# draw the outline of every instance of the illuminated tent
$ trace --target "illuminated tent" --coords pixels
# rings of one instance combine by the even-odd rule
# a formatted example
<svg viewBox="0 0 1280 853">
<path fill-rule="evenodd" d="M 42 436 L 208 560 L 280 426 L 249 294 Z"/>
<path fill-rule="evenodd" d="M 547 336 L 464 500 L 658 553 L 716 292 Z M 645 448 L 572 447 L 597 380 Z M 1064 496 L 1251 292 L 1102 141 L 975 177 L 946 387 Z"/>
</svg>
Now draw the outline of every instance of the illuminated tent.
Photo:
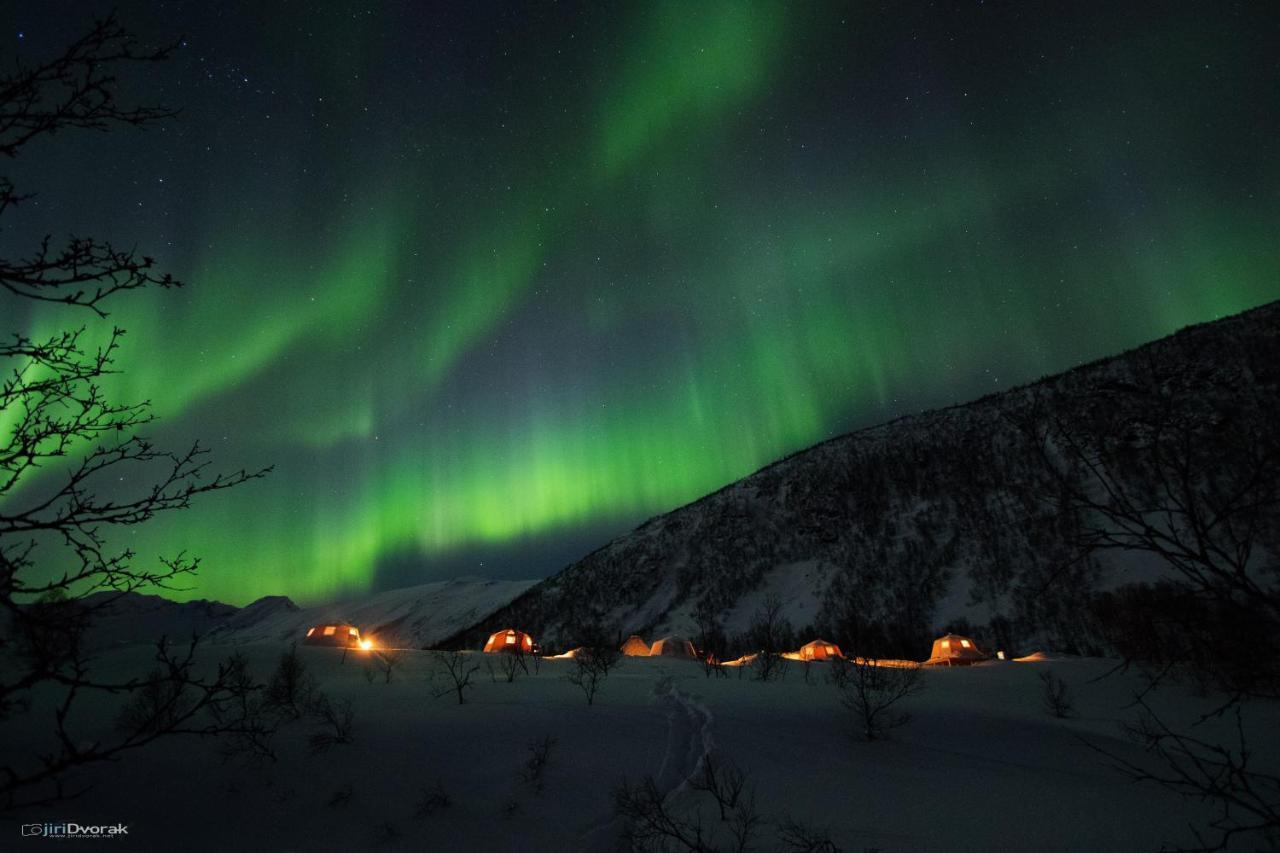
<svg viewBox="0 0 1280 853">
<path fill-rule="evenodd" d="M 526 633 L 513 629 L 504 629 L 492 634 L 484 645 L 483 652 L 488 653 L 498 653 L 505 652 L 519 654 L 529 654 L 533 652 L 534 645 L 531 637 Z"/>
<path fill-rule="evenodd" d="M 319 625 L 309 628 L 302 642 L 307 645 L 318 645 L 352 647 L 360 645 L 360 633 L 356 627 L 344 624 L 329 624 L 327 625 Z"/>
<path fill-rule="evenodd" d="M 650 645 L 637 635 L 631 635 L 624 643 L 621 648 L 621 653 L 627 656 L 650 656 Z"/>
<path fill-rule="evenodd" d="M 953 634 L 949 634 L 934 641 L 930 656 L 924 665 L 945 666 L 966 665 L 987 659 L 988 656 L 983 653 L 972 639 Z"/>
<path fill-rule="evenodd" d="M 665 656 L 696 659 L 697 655 L 692 643 L 686 639 L 672 636 L 657 639 L 651 647 L 650 656 Z"/>
<path fill-rule="evenodd" d="M 821 639 L 817 639 L 799 648 L 795 659 L 806 661 L 819 661 L 837 657 L 843 657 L 841 651 L 837 645 Z"/>
</svg>

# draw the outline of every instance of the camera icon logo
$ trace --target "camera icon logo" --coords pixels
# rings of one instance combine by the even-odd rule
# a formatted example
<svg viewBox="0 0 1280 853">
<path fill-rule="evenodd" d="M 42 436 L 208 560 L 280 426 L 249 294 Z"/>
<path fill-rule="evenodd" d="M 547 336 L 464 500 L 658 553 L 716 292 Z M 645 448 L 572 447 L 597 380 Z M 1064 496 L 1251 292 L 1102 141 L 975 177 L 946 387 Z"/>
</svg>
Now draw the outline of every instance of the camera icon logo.
<svg viewBox="0 0 1280 853">
<path fill-rule="evenodd" d="M 21 836 L 39 836 L 43 834 L 43 824 L 25 824 L 21 826 Z"/>
</svg>

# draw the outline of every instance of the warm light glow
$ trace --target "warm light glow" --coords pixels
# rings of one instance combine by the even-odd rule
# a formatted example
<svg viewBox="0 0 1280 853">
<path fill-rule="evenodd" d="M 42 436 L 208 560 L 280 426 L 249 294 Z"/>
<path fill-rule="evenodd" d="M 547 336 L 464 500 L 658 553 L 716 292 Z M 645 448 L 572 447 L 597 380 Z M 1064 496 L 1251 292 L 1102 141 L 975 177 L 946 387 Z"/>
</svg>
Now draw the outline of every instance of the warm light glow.
<svg viewBox="0 0 1280 853">
<path fill-rule="evenodd" d="M 313 627 L 308 629 L 306 636 L 310 637 L 314 634 L 315 628 Z"/>
<path fill-rule="evenodd" d="M 372 648 L 373 644 L 371 639 L 366 638 L 359 641 L 359 647 L 363 650 L 369 650 Z"/>
<path fill-rule="evenodd" d="M 999 660 L 1005 660 L 1006 658 L 1005 652 L 1002 650 L 997 651 L 997 656 Z"/>
<path fill-rule="evenodd" d="M 330 636 L 334 635 L 336 630 L 335 626 L 326 626 L 324 629 L 324 636 Z"/>
<path fill-rule="evenodd" d="M 961 640 L 961 644 L 963 648 L 970 648 L 971 643 L 967 640 Z"/>
<path fill-rule="evenodd" d="M 951 648 L 950 647 L 950 641 L 948 640 L 943 640 L 941 643 L 942 648 L 947 649 Z"/>
</svg>

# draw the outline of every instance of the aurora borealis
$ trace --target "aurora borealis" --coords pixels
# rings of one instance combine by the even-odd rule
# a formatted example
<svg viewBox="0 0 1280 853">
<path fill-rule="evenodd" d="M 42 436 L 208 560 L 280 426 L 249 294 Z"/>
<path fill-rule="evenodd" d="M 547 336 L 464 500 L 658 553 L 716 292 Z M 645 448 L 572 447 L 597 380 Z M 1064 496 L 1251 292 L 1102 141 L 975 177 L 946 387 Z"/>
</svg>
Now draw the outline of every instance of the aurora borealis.
<svg viewBox="0 0 1280 853">
<path fill-rule="evenodd" d="M 193 595 L 241 604 L 270 593 L 305 601 L 457 575 L 542 577 L 620 532 L 824 438 L 929 406 L 958 403 L 1280 297 L 1280 38 L 1271 4 L 1172 4 L 1157 14 L 1117 5 L 780 3 L 464 4 L 271 4 L 117 4 L 122 23 L 151 40 L 186 35 L 177 59 L 122 82 L 135 99 L 159 99 L 184 109 L 164 130 L 55 137 L 11 165 L 17 183 L 40 194 L 4 234 L 5 247 L 33 245 L 45 232 L 93 234 L 140 246 L 189 287 L 120 296 L 106 322 L 52 307 L 0 302 L 6 326 L 35 334 L 84 322 L 100 337 L 115 323 L 129 330 L 112 394 L 154 403 L 161 442 L 205 441 L 223 468 L 276 465 L 271 476 L 130 532 L 140 558 L 187 549 L 205 560 Z M 36 4 L 0 13 L 7 53 L 49 53 L 109 4 Z"/>
</svg>

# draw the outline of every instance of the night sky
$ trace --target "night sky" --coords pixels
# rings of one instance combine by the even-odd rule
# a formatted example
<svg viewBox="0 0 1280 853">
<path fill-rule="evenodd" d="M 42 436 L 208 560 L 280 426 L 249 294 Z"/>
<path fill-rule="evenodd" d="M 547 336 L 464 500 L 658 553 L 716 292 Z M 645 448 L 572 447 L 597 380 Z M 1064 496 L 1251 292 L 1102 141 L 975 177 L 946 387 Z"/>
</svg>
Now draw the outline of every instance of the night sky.
<svg viewBox="0 0 1280 853">
<path fill-rule="evenodd" d="M 927 407 L 962 402 L 1280 297 L 1280 18 L 1274 2 L 1170 4 L 1157 16 L 1129 3 L 872 3 L 317 4 L 252 2 L 4 4 L 3 61 L 47 56 L 110 7 L 148 43 L 185 36 L 175 60 L 126 75 L 122 92 L 184 109 L 162 129 L 46 137 L 4 168 L 21 189 L 41 194 L 9 219 L 3 251 L 22 255 L 44 232 L 89 234 L 136 246 L 190 286 L 118 296 L 105 323 L 70 309 L 0 301 L 3 334 L 87 323 L 100 339 L 113 322 L 129 329 L 111 393 L 124 400 L 150 399 L 162 422 L 149 433 L 170 446 L 202 438 L 223 468 L 276 466 L 273 475 L 132 531 L 125 540 L 144 560 L 186 549 L 205 558 L 192 596 L 242 603 L 269 593 L 309 601 L 455 576 L 544 577 L 611 537 L 819 440 Z"/>
</svg>

